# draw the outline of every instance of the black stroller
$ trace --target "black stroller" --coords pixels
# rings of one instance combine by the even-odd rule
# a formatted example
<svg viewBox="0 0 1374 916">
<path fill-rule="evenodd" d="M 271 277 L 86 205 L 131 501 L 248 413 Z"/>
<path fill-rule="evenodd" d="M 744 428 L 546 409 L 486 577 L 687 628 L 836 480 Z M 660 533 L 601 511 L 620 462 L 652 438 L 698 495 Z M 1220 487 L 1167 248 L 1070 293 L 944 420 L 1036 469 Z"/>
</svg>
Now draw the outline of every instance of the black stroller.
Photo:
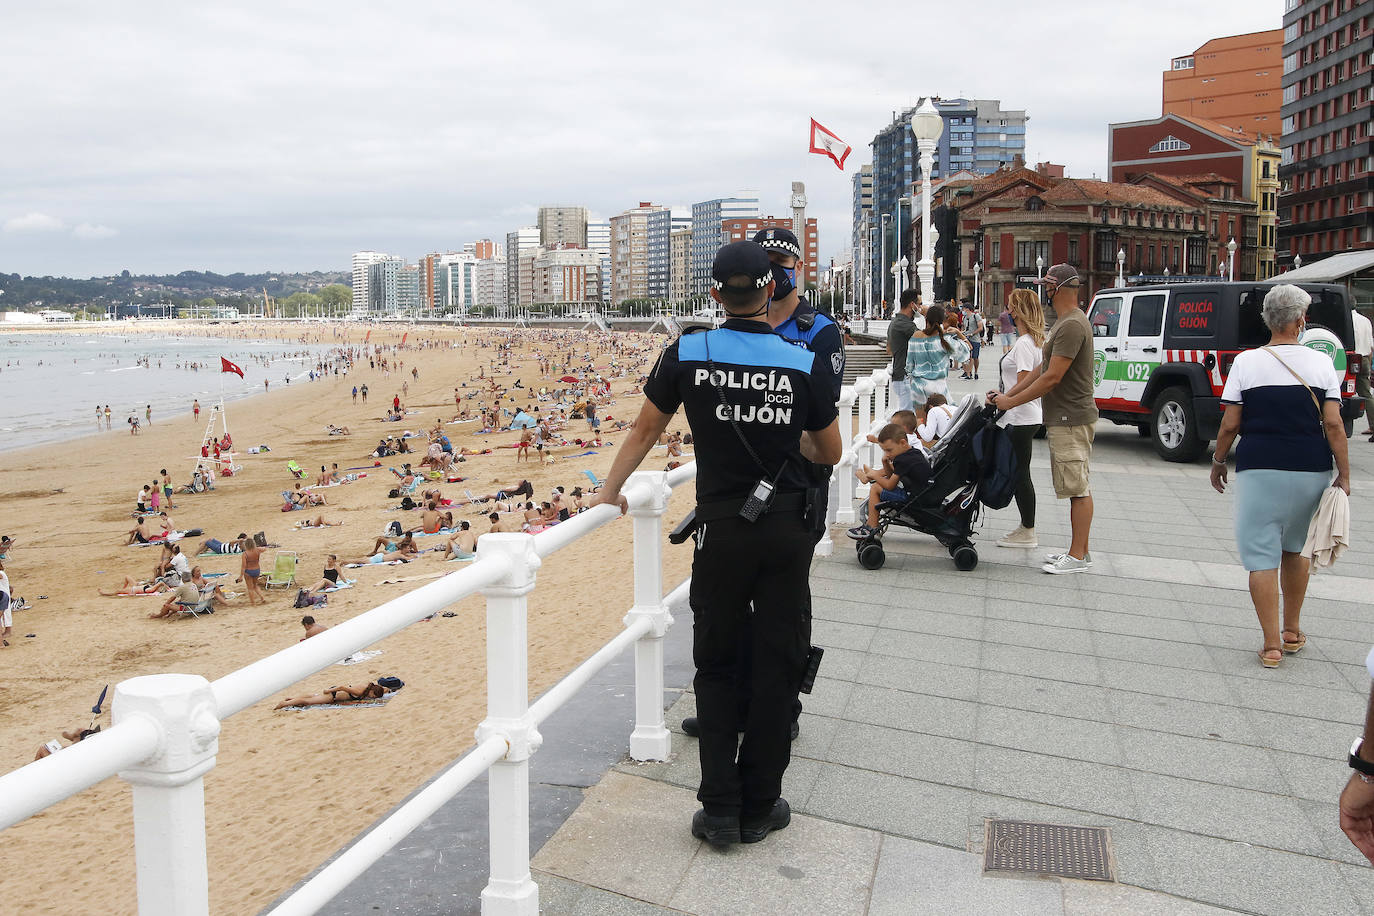
<svg viewBox="0 0 1374 916">
<path fill-rule="evenodd" d="M 989 405 L 980 407 L 976 395 L 970 394 L 962 398 L 949 429 L 935 446 L 930 456 L 931 474 L 926 486 L 915 493 L 905 503 L 887 502 L 879 504 L 879 523 L 873 534 L 855 544 L 859 561 L 865 569 L 880 569 L 886 560 L 881 537 L 891 524 L 933 535 L 948 550 L 957 569 L 968 572 L 976 567 L 979 557 L 971 539 L 981 506 L 978 496 L 979 466 L 974 456 L 973 437 L 994 421 L 1000 412 Z"/>
</svg>

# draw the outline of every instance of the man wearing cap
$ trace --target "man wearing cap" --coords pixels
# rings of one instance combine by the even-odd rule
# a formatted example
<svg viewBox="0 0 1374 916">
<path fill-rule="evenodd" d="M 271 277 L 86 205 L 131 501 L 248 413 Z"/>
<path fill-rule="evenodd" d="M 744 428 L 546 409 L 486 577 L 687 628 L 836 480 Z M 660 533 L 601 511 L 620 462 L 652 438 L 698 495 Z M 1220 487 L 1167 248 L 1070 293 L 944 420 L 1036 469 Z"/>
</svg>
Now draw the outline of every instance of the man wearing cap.
<svg viewBox="0 0 1374 916">
<path fill-rule="evenodd" d="M 902 292 L 898 308 L 887 328 L 887 350 L 892 359 L 890 384 L 891 392 L 891 403 L 896 404 L 897 410 L 913 410 L 910 385 L 906 380 L 906 357 L 909 343 L 916 329 L 914 320 L 921 299 L 915 289 L 907 289 Z"/>
<path fill-rule="evenodd" d="M 1040 398 L 1050 451 L 1052 479 L 1057 497 L 1070 500 L 1071 544 L 1065 553 L 1048 555 L 1042 569 L 1051 574 L 1081 573 L 1092 567 L 1088 538 L 1094 511 L 1089 482 L 1090 455 L 1098 413 L 1094 398 L 1092 329 L 1077 300 L 1081 281 L 1074 266 L 1059 263 L 1048 270 L 1041 281 L 1057 319 L 1045 341 L 1041 366 L 1004 394 L 989 392 L 988 401 L 1003 411 Z"/>
<path fill-rule="evenodd" d="M 802 516 L 811 479 L 803 460 L 832 465 L 842 454 L 836 406 L 819 364 L 822 358 L 773 334 L 767 319 L 774 281 L 768 254 L 754 241 L 724 245 L 713 262 L 713 296 L 728 318 L 720 328 L 684 335 L 664 349 L 643 388 L 647 399 L 593 502 L 627 506 L 620 488 L 654 445 L 679 407 L 684 409 L 695 440 L 697 469 L 693 569 L 691 589 L 701 780 L 698 797 L 704 807 L 692 819 L 692 834 L 716 846 L 757 841 L 790 822 L 790 808 L 780 795 L 782 776 L 789 762 L 791 711 L 806 669 L 810 607 L 809 568 L 814 539 Z M 747 718 L 740 724 L 735 674 L 743 652 L 752 671 Z"/>
</svg>

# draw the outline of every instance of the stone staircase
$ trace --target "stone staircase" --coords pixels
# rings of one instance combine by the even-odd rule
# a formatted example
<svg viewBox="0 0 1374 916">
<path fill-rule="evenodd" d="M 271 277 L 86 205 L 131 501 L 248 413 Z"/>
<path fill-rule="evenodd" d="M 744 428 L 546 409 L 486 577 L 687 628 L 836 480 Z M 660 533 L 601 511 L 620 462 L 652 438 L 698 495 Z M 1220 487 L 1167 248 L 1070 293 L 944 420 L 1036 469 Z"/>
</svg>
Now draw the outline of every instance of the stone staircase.
<svg viewBox="0 0 1374 916">
<path fill-rule="evenodd" d="M 852 385 L 856 378 L 867 375 L 876 369 L 888 366 L 890 359 L 884 346 L 858 344 L 845 347 L 846 362 L 842 384 Z"/>
</svg>

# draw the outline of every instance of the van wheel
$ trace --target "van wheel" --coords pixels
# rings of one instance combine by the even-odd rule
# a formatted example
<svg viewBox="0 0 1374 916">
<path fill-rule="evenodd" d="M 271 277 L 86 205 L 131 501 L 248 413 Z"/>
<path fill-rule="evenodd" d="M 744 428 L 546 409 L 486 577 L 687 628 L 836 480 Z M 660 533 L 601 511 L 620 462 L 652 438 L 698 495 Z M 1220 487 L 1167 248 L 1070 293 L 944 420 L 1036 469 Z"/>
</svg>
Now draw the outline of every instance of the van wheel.
<svg viewBox="0 0 1374 916">
<path fill-rule="evenodd" d="M 1151 434 L 1156 452 L 1166 460 L 1176 462 L 1191 462 L 1197 459 L 1206 448 L 1207 442 L 1198 436 L 1197 423 L 1191 395 L 1185 388 L 1173 387 L 1162 392 L 1156 400 L 1152 413 Z"/>
</svg>

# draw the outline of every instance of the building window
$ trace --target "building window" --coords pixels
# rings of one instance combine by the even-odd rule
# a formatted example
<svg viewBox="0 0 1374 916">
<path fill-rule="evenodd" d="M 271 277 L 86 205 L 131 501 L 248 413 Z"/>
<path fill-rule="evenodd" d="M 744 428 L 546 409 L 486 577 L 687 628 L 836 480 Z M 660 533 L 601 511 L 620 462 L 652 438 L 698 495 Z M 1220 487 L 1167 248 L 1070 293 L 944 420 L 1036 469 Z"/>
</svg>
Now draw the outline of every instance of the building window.
<svg viewBox="0 0 1374 916">
<path fill-rule="evenodd" d="M 1149 148 L 1149 153 L 1156 153 L 1178 151 L 1183 151 L 1191 149 L 1191 145 L 1184 141 L 1170 135 L 1155 144 Z"/>
<path fill-rule="evenodd" d="M 990 244 L 990 263 L 996 266 L 1000 266 L 1001 262 L 1000 247 L 1000 239 L 993 239 Z"/>
<path fill-rule="evenodd" d="M 1078 266 L 1079 261 L 1079 241 L 1076 239 L 1070 239 L 1068 242 L 1067 257 L 1068 263 Z"/>
</svg>

